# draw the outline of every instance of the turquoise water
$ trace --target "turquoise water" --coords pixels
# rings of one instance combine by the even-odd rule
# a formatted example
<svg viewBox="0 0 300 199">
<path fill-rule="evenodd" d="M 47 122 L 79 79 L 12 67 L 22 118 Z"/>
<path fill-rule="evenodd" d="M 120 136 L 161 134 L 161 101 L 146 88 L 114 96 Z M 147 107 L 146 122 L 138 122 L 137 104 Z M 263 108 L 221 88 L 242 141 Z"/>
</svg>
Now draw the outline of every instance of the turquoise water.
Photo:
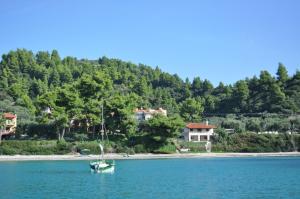
<svg viewBox="0 0 300 199">
<path fill-rule="evenodd" d="M 88 161 L 52 161 L 20 162 L 0 162 L 0 198 L 6 199 L 15 198 L 29 198 L 33 199 L 38 198 L 81 198 L 114 199 L 156 199 L 160 198 L 167 199 L 216 199 L 221 198 L 228 199 L 237 198 L 241 199 L 246 198 L 257 198 L 261 199 L 268 198 L 290 198 L 295 199 L 300 198 L 300 157 L 284 157 L 279 158 L 218 158 L 196 159 L 173 159 L 151 160 L 122 160 L 116 161 L 116 168 L 114 174 L 90 174 Z"/>
</svg>

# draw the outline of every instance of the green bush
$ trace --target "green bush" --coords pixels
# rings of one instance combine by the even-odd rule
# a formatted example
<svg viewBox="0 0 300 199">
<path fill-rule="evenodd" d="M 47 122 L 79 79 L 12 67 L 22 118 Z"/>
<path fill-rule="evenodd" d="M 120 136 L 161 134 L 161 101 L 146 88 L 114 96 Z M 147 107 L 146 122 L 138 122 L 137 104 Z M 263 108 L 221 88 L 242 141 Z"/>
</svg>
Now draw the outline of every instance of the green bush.
<svg viewBox="0 0 300 199">
<path fill-rule="evenodd" d="M 219 134 L 218 139 L 212 138 L 212 151 L 215 152 L 287 152 L 296 150 L 300 151 L 300 135 L 296 134 L 295 135 L 281 134 L 276 135 L 249 133 L 238 133 L 230 135 L 224 134 Z M 79 152 L 84 149 L 88 149 L 91 154 L 100 154 L 99 144 L 97 141 L 91 141 L 71 142 L 51 140 L 4 140 L 0 145 L 0 155 L 14 155 L 18 154 L 23 155 L 40 155 L 63 154 L 67 154 L 75 151 Z M 176 153 L 176 146 L 170 143 L 162 146 L 157 145 L 148 145 L 140 143 L 130 147 L 126 146 L 126 143 L 118 142 L 110 142 L 103 142 L 105 152 L 112 152 L 132 154 L 137 153 L 145 153 L 149 152 L 160 153 Z M 205 152 L 205 143 L 187 142 L 180 142 L 179 140 L 178 145 L 182 148 L 189 148 L 191 152 Z"/>
<path fill-rule="evenodd" d="M 183 142 L 179 142 L 180 147 L 182 148 L 186 148 L 190 149 L 190 152 L 206 152 L 206 148 L 205 146 L 206 142 L 191 142 L 181 141 Z"/>
<path fill-rule="evenodd" d="M 95 141 L 90 142 L 86 141 L 82 142 L 76 142 L 76 147 L 78 152 L 83 151 L 81 150 L 87 149 L 89 150 L 91 154 L 98 154 L 100 153 L 100 149 L 98 143 Z"/>
<path fill-rule="evenodd" d="M 124 149 L 126 150 L 124 152 L 127 154 L 134 155 L 135 153 L 134 149 L 130 147 L 125 147 Z"/>
<path fill-rule="evenodd" d="M 128 148 L 121 145 L 116 145 L 115 148 L 116 153 L 126 153 L 127 149 Z"/>
<path fill-rule="evenodd" d="M 167 144 L 167 145 L 162 146 L 159 148 L 153 151 L 153 153 L 167 154 L 171 154 L 176 152 L 176 148 L 175 145 L 171 144 Z"/>
<path fill-rule="evenodd" d="M 141 144 L 138 144 L 134 146 L 134 149 L 135 153 L 147 153 L 148 152 L 145 147 L 145 146 Z"/>
<path fill-rule="evenodd" d="M 267 134 L 245 133 L 236 134 L 228 135 L 222 139 L 214 140 L 212 147 L 212 151 L 217 152 L 288 152 L 292 151 L 299 150 L 300 144 L 298 140 L 300 139 L 300 135 L 293 135 L 283 134 L 273 135 Z"/>
<path fill-rule="evenodd" d="M 0 145 L 0 154 L 3 155 L 14 155 L 18 154 L 18 151 L 15 149 L 11 147 L 6 145 L 2 145 L 1 147 Z"/>
<path fill-rule="evenodd" d="M 72 144 L 68 142 L 64 141 L 58 141 L 56 147 L 56 154 L 66 154 L 71 152 L 72 150 Z"/>
<path fill-rule="evenodd" d="M 35 155 L 45 155 L 56 154 L 56 142 L 54 141 L 25 141 L 9 140 L 1 143 L 0 148 L 1 154 L 6 155 L 13 155 L 17 154 L 24 155 L 28 155 L 32 154 Z"/>
</svg>

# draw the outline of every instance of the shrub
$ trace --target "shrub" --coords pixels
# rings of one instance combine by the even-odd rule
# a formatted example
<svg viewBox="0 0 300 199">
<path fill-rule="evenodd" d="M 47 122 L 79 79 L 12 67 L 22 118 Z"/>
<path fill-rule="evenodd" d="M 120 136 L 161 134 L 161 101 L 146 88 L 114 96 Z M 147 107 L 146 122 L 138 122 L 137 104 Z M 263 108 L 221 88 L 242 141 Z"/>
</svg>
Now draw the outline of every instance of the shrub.
<svg viewBox="0 0 300 199">
<path fill-rule="evenodd" d="M 147 153 L 148 152 L 145 147 L 144 145 L 140 144 L 136 145 L 135 144 L 134 149 L 135 153 Z"/>
<path fill-rule="evenodd" d="M 69 143 L 63 140 L 64 141 L 58 141 L 56 147 L 56 154 L 66 154 L 71 152 L 71 147 L 72 147 L 71 143 Z"/>
<path fill-rule="evenodd" d="M 190 149 L 190 152 L 206 152 L 206 149 L 205 144 L 207 143 L 201 142 L 190 142 L 182 141 L 184 142 L 179 142 L 180 147 L 182 148 L 186 148 Z"/>
<path fill-rule="evenodd" d="M 30 140 L 24 141 L 10 140 L 3 142 L 0 146 L 0 151 L 2 148 L 2 154 L 5 155 L 12 155 L 16 154 L 27 155 L 33 154 L 34 155 L 46 155 L 55 154 L 56 150 L 56 142 L 54 141 L 28 141 Z"/>
<path fill-rule="evenodd" d="M 90 142 L 86 141 L 82 141 L 84 142 L 76 142 L 76 145 L 75 143 L 78 152 L 80 152 L 82 150 L 87 149 L 89 150 L 91 154 L 98 154 L 100 153 L 100 149 L 98 143 L 95 141 Z"/>
<path fill-rule="evenodd" d="M 167 144 L 167 145 L 162 146 L 159 148 L 153 151 L 153 153 L 157 153 L 168 154 L 174 153 L 176 152 L 176 148 L 175 145 L 171 144 Z"/>
<path fill-rule="evenodd" d="M 230 135 L 221 140 L 214 141 L 211 149 L 215 152 L 272 152 L 283 152 L 294 151 L 299 149 L 299 143 L 298 139 L 300 139 L 300 135 L 296 135 L 280 134 L 276 135 L 262 134 L 259 135 L 255 133 L 243 133 L 237 134 Z"/>
<path fill-rule="evenodd" d="M 9 146 L 5 145 L 1 145 L 0 148 L 0 154 L 3 155 L 14 155 L 18 154 L 18 151 L 15 149 Z"/>
</svg>

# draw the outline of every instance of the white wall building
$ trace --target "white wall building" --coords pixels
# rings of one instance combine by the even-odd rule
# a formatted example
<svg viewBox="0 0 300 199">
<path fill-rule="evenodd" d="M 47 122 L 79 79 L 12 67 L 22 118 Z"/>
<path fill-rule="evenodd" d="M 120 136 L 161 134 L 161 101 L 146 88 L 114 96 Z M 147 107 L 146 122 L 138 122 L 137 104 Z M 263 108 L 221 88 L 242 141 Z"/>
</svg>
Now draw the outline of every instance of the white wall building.
<svg viewBox="0 0 300 199">
<path fill-rule="evenodd" d="M 15 134 L 17 125 L 17 115 L 10 113 L 4 113 L 2 116 L 2 117 L 5 121 L 4 129 L 0 129 L 1 130 L 5 131 L 0 133 L 3 135 L 14 134 Z"/>
<path fill-rule="evenodd" d="M 263 132 L 258 132 L 258 134 L 276 134 L 277 136 L 278 132 L 279 131 L 265 131 Z"/>
<path fill-rule="evenodd" d="M 214 129 L 217 128 L 213 125 L 209 125 L 207 121 L 206 123 L 188 123 L 184 129 L 183 135 L 185 140 L 191 142 L 208 142 L 210 141 L 210 137 L 214 134 Z"/>
<path fill-rule="evenodd" d="M 152 109 L 141 109 L 143 108 L 139 109 L 138 108 L 134 110 L 134 116 L 136 120 L 140 121 L 147 120 L 151 118 L 156 114 L 161 114 L 159 115 L 167 116 L 167 110 L 166 110 L 162 108 L 156 109 L 158 110 Z"/>
</svg>

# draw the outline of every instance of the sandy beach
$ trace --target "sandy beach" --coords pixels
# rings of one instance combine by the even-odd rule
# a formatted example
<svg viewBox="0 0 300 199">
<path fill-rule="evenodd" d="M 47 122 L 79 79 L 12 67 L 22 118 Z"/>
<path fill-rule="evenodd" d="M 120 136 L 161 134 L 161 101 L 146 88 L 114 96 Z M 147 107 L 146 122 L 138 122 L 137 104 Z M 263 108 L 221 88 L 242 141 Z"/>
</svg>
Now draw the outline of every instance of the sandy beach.
<svg viewBox="0 0 300 199">
<path fill-rule="evenodd" d="M 219 158 L 230 157 L 273 157 L 296 156 L 300 156 L 300 152 L 281 152 L 277 153 L 198 153 L 164 154 L 136 154 L 132 155 L 120 154 L 106 154 L 105 159 L 125 160 L 130 159 L 134 160 L 137 159 L 154 159 L 177 158 L 216 158 L 221 157 Z M 0 161 L 29 161 L 50 160 L 48 161 L 55 160 L 90 160 L 97 159 L 100 155 L 80 155 L 74 154 L 76 155 L 28 155 L 0 156 Z"/>
</svg>

